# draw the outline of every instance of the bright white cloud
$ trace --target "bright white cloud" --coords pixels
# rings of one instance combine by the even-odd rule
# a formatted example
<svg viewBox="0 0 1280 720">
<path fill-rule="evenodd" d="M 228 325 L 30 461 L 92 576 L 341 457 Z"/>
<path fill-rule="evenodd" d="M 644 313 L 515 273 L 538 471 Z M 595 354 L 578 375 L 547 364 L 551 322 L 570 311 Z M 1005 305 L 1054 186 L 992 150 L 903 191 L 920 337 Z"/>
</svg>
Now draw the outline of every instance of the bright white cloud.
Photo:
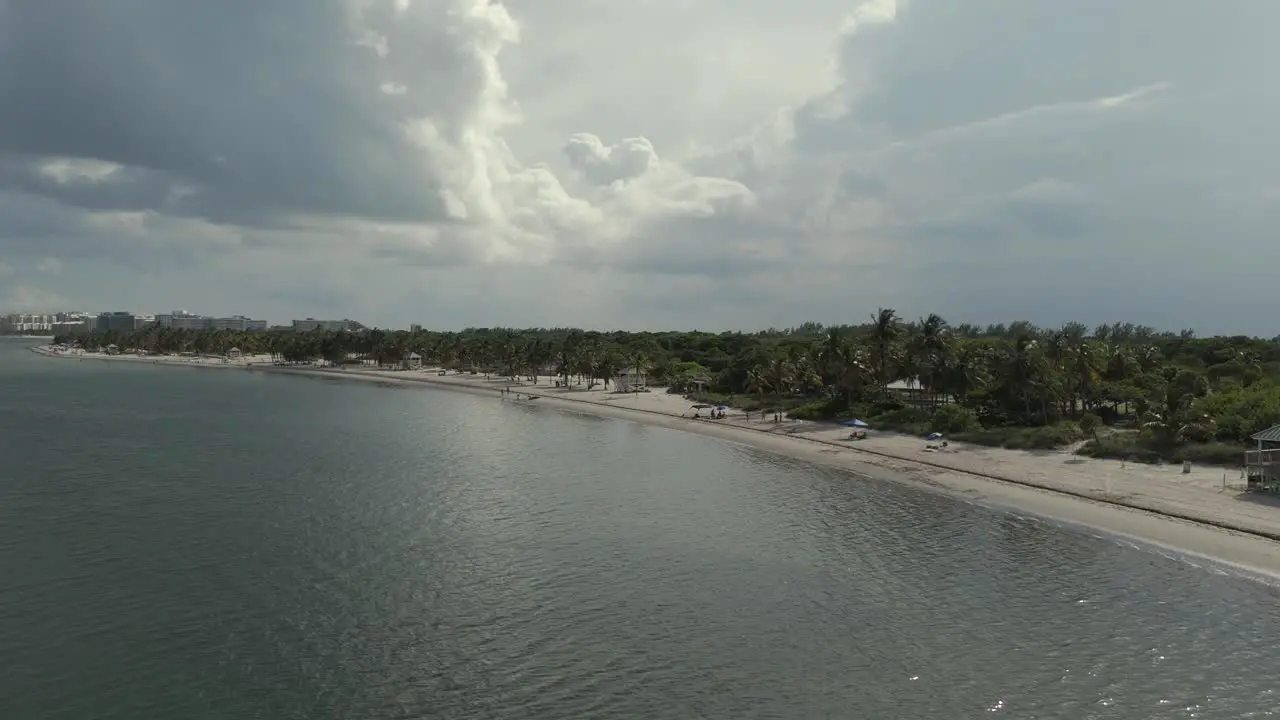
<svg viewBox="0 0 1280 720">
<path fill-rule="evenodd" d="M 200 5 L 0 3 L 0 257 L 19 272 L 42 271 L 41 284 L 87 307 L 188 307 L 271 316 L 332 313 L 384 324 L 562 324 L 733 327 L 858 319 L 878 305 L 969 320 L 1131 320 L 1161 325 L 1272 332 L 1261 304 L 1280 248 L 1271 238 L 1277 184 L 1268 161 L 1278 106 L 1262 62 L 1280 7 L 1228 0 L 1209 23 L 1196 11 L 1159 2 L 948 0 L 819 0 L 799 6 L 752 0 L 646 0 L 625 4 L 578 0 L 318 0 L 303 4 Z M 7 290 L 9 306 L 40 300 L 44 290 Z M 1233 287 L 1234 292 L 1194 298 L 1193 287 Z"/>
</svg>

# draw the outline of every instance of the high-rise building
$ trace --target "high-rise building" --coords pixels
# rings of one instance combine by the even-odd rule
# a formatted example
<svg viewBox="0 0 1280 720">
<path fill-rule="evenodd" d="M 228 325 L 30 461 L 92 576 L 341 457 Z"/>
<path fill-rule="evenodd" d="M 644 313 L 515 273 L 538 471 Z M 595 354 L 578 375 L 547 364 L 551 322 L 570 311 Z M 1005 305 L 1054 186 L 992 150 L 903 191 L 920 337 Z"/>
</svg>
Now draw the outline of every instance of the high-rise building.
<svg viewBox="0 0 1280 720">
<path fill-rule="evenodd" d="M 235 316 L 223 318 L 218 318 L 190 313 L 185 311 L 176 310 L 169 313 L 156 315 L 156 322 L 162 327 L 190 330 L 224 330 L 247 331 L 265 331 L 268 326 L 265 320 L 254 320 L 244 316 Z"/>
<path fill-rule="evenodd" d="M 5 316 L 4 321 L 7 331 L 28 333 L 37 332 L 49 332 L 57 319 L 55 314 L 35 313 L 13 313 Z"/>
<path fill-rule="evenodd" d="M 114 312 L 103 312 L 98 315 L 96 321 L 96 329 L 99 331 L 132 331 L 138 329 L 138 317 L 132 313 L 125 311 L 116 311 Z"/>
<path fill-rule="evenodd" d="M 217 330 L 256 331 L 266 330 L 266 320 L 253 320 L 244 316 L 234 316 L 227 318 L 211 318 L 211 328 Z"/>
<path fill-rule="evenodd" d="M 306 332 L 318 330 L 329 331 L 333 332 L 349 330 L 358 324 L 348 319 L 340 320 L 319 320 L 312 318 L 308 318 L 304 320 L 293 320 L 292 323 L 293 330 L 299 332 Z"/>
</svg>

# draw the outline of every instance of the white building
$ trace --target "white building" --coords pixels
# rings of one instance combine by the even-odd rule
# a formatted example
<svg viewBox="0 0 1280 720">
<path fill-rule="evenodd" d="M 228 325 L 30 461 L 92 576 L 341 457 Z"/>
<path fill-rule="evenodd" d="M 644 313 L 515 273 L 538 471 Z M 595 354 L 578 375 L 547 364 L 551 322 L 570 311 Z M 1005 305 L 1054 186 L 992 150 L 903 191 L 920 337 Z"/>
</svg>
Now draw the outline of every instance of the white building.
<svg viewBox="0 0 1280 720">
<path fill-rule="evenodd" d="M 161 327 L 166 328 L 190 330 L 202 330 L 209 329 L 212 318 L 206 316 L 190 313 L 184 310 L 175 310 L 171 312 L 156 315 L 156 323 Z"/>
<path fill-rule="evenodd" d="M 52 334 L 56 335 L 86 333 L 95 329 L 96 325 L 96 319 L 91 317 L 74 320 L 62 320 L 53 323 L 50 330 Z"/>
<path fill-rule="evenodd" d="M 5 316 L 6 324 L 11 330 L 19 332 L 50 332 L 53 328 L 53 324 L 58 321 L 56 315 L 40 313 L 15 313 Z"/>
<path fill-rule="evenodd" d="M 247 317 L 239 315 L 227 318 L 211 318 L 211 327 L 216 330 L 255 331 L 265 331 L 267 325 L 265 320 L 253 320 Z"/>
<path fill-rule="evenodd" d="M 404 367 L 411 370 L 418 369 L 422 367 L 422 357 L 415 352 L 410 352 L 406 357 L 404 361 Z"/>
<path fill-rule="evenodd" d="M 170 313 L 157 315 L 156 322 L 162 327 L 187 330 L 216 330 L 251 331 L 264 331 L 268 328 L 265 320 L 254 320 L 240 315 L 223 318 L 217 318 L 189 313 L 185 311 L 177 310 Z"/>
<path fill-rule="evenodd" d="M 352 320 L 319 320 L 312 318 L 308 318 L 303 320 L 293 320 L 292 323 L 293 330 L 297 332 L 309 332 L 319 330 L 333 332 L 343 331 L 351 329 L 353 324 Z"/>
</svg>

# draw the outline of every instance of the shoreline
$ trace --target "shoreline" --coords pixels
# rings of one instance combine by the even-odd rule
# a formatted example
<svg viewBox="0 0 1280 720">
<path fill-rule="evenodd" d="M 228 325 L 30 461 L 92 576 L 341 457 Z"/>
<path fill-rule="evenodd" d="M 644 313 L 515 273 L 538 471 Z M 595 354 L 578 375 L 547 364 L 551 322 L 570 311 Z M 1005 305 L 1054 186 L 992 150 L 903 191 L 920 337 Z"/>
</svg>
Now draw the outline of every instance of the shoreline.
<svg viewBox="0 0 1280 720">
<path fill-rule="evenodd" d="M 415 370 L 335 369 L 310 366 L 277 366 L 261 359 L 215 362 L 191 358 L 59 353 L 37 344 L 30 350 L 46 357 L 182 367 L 235 369 L 310 377 L 378 383 L 388 386 L 437 388 L 506 399 L 502 390 L 509 388 L 514 402 L 680 430 L 877 480 L 911 485 L 1008 512 L 1034 516 L 1215 563 L 1255 576 L 1280 579 L 1280 506 L 1237 496 L 1226 475 L 1219 490 L 1219 469 L 1202 470 L 1189 476 L 1178 473 L 1176 468 L 1127 465 L 1116 461 L 1076 458 L 1061 452 L 1032 452 L 953 445 L 945 451 L 925 453 L 923 439 L 873 433 L 871 439 L 852 443 L 843 439 L 849 430 L 820 423 L 747 420 L 742 411 L 732 411 L 726 420 L 697 420 L 684 415 L 692 403 L 681 397 L 660 392 L 619 395 L 596 390 L 555 387 L 545 375 L 537 385 L 500 378 L 455 374 L 440 376 L 435 368 Z M 537 400 L 516 400 L 516 394 Z"/>
</svg>

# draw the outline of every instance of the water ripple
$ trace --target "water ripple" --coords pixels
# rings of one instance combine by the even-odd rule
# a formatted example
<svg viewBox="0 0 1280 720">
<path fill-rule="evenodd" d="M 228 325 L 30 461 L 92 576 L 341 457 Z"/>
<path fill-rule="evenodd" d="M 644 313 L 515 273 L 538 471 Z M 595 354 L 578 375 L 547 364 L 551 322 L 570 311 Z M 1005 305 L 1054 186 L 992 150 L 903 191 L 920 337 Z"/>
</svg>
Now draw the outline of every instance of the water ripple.
<svg viewBox="0 0 1280 720">
<path fill-rule="evenodd" d="M 1280 588 L 1253 582 L 1232 568 L 896 485 L 880 483 L 677 432 L 459 396 L 234 373 L 196 373 L 71 363 L 23 375 L 20 357 L 0 357 L 0 569 L 0 646 L 8 671 L 0 682 L 0 717 L 365 718 L 978 718 L 1266 718 L 1280 703 L 1274 688 L 1280 657 L 1270 640 L 1280 625 Z"/>
</svg>

